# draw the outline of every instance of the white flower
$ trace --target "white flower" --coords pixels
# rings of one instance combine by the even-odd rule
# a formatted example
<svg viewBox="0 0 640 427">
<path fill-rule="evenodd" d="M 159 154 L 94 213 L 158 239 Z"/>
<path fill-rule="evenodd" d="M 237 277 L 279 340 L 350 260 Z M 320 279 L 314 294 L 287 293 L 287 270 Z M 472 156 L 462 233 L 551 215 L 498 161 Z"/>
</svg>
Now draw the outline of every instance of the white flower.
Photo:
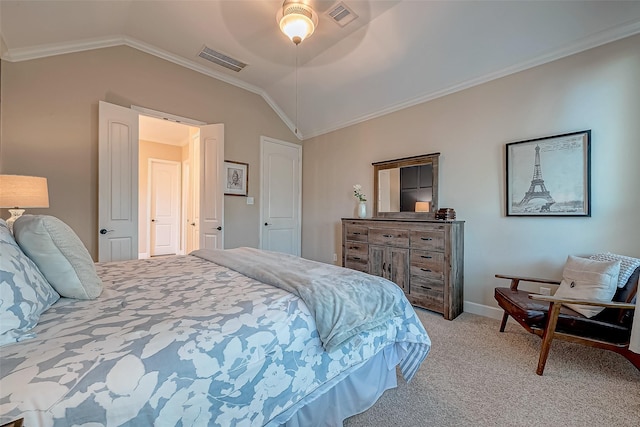
<svg viewBox="0 0 640 427">
<path fill-rule="evenodd" d="M 362 188 L 360 184 L 357 184 L 353 186 L 354 190 L 354 196 L 361 202 L 362 202 L 366 201 L 366 197 L 362 192 Z"/>
</svg>

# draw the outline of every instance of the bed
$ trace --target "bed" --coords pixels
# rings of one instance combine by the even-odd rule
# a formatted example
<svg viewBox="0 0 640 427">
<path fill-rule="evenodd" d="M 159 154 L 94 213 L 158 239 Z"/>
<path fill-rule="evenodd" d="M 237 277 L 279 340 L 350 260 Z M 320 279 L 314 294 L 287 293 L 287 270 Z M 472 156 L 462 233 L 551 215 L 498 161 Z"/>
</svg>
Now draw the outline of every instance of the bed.
<svg viewBox="0 0 640 427">
<path fill-rule="evenodd" d="M 396 386 L 396 367 L 410 381 L 430 349 L 430 339 L 402 291 L 390 282 L 361 273 L 285 255 L 241 248 L 228 251 L 199 251 L 190 255 L 98 264 L 95 268 L 103 289 L 94 299 L 59 298 L 40 314 L 36 325 L 23 337 L 0 347 L 0 425 L 22 417 L 28 426 L 122 426 L 126 425 L 187 426 L 289 426 L 340 425 L 345 418 L 368 409 L 385 390 Z M 362 299 L 380 287 L 386 294 L 376 305 L 383 309 L 382 315 L 357 314 L 359 305 L 373 312 Z M 277 279 L 275 258 L 287 273 L 285 279 Z M 336 282 L 336 292 L 324 294 L 327 280 Z M 301 284 L 299 274 L 311 272 L 309 283 Z M 335 299 L 348 299 L 350 293 L 355 299 L 339 306 Z M 249 254 L 245 270 L 237 265 Z M 271 280 L 283 280 L 283 284 L 272 284 Z M 1 255 L 6 258 L 6 241 Z M 346 327 L 338 324 L 346 317 Z"/>
</svg>

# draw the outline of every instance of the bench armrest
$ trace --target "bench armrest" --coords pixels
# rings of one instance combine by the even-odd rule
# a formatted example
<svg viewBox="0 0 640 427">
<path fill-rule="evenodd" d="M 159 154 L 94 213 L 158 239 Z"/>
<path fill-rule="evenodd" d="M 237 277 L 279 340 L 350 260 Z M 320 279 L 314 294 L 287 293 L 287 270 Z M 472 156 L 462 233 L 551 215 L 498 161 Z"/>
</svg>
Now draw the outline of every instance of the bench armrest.
<svg viewBox="0 0 640 427">
<path fill-rule="evenodd" d="M 498 278 L 502 278 L 511 280 L 510 289 L 513 290 L 517 290 L 520 281 L 538 283 L 547 284 L 560 285 L 560 281 L 551 279 L 546 279 L 527 277 L 506 275 L 496 274 L 495 277 Z"/>
<path fill-rule="evenodd" d="M 596 306 L 608 308 L 631 309 L 635 309 L 636 305 L 634 304 L 618 302 L 609 302 L 590 300 L 582 300 L 567 298 L 561 298 L 553 296 L 542 295 L 534 294 L 530 294 L 529 298 L 539 301 L 544 301 L 552 303 L 571 304 L 575 304 L 592 306 Z"/>
</svg>

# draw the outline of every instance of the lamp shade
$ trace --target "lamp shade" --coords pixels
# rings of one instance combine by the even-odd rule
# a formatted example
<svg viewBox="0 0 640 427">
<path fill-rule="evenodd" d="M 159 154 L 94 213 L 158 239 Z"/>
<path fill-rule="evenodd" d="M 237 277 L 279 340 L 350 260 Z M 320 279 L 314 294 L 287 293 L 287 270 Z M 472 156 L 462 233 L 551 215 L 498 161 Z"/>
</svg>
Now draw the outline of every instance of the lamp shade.
<svg viewBox="0 0 640 427">
<path fill-rule="evenodd" d="M 430 208 L 430 203 L 426 201 L 417 201 L 415 207 L 415 212 L 429 212 Z"/>
<path fill-rule="evenodd" d="M 39 177 L 18 175 L 0 175 L 0 207 L 5 208 L 48 208 L 49 204 L 47 179 L 43 177 Z"/>
</svg>

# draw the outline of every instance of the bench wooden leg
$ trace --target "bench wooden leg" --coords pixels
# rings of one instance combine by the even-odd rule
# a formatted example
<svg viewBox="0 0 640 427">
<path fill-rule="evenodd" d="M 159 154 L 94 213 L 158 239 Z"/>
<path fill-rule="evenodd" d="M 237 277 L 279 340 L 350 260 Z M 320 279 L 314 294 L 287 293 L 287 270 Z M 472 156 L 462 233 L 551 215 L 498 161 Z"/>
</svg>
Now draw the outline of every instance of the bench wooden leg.
<svg viewBox="0 0 640 427">
<path fill-rule="evenodd" d="M 507 321 L 509 316 L 507 312 L 505 311 L 503 315 L 503 316 L 500 328 L 500 332 L 504 332 Z"/>
<path fill-rule="evenodd" d="M 536 373 L 541 376 L 544 370 L 550 349 L 551 343 L 554 336 L 559 314 L 562 305 L 559 303 L 550 303 L 549 313 L 546 326 L 543 334 L 539 360 Z"/>
</svg>

